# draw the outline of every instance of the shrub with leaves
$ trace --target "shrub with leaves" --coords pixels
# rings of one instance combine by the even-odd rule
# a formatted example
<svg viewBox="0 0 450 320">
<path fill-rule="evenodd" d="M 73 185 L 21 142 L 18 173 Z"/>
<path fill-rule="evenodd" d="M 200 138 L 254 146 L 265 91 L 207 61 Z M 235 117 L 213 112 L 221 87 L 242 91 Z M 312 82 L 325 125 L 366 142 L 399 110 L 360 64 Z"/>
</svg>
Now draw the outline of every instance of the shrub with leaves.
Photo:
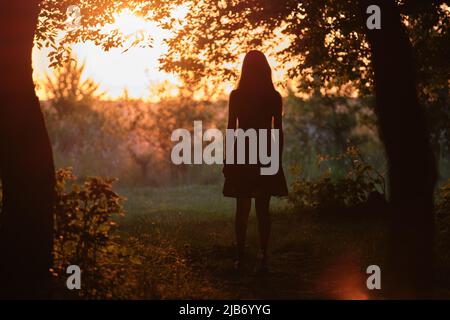
<svg viewBox="0 0 450 320">
<path fill-rule="evenodd" d="M 54 298 L 92 299 L 177 299 L 184 298 L 201 299 L 207 297 L 212 298 L 221 296 L 220 288 L 211 284 L 208 279 L 198 276 L 187 263 L 186 257 L 164 239 L 159 239 L 157 231 L 151 233 L 147 230 L 135 230 L 134 234 L 119 229 L 118 221 L 124 213 L 122 205 L 123 199 L 112 188 L 114 180 L 98 177 L 87 178 L 80 184 L 70 169 L 61 169 L 56 172 L 57 187 L 57 199 L 54 210 L 54 236 L 54 265 L 51 270 L 54 277 L 55 289 Z M 78 265 L 81 270 L 81 290 L 69 291 L 66 286 L 68 276 L 66 272 L 68 265 Z M 0 182 L 0 201 L 2 198 L 2 190 Z"/>
<path fill-rule="evenodd" d="M 445 252 L 445 255 L 440 257 L 448 262 L 450 259 L 449 249 L 450 243 L 450 179 L 448 179 L 441 187 L 436 190 L 435 201 L 435 208 L 437 224 L 438 240 L 438 252 Z"/>
<path fill-rule="evenodd" d="M 106 270 L 113 255 L 117 253 L 114 232 L 117 226 L 116 219 L 124 214 L 121 197 L 112 190 L 113 179 L 106 179 L 98 177 L 87 178 L 82 185 L 76 184 L 74 175 L 70 169 L 61 169 L 56 172 L 57 184 L 57 200 L 54 211 L 55 225 L 54 268 L 53 272 L 55 276 L 61 276 L 66 277 L 65 271 L 68 265 L 77 265 L 81 268 L 83 284 L 79 294 L 84 297 L 105 297 L 110 290 L 110 284 L 106 276 L 112 272 Z"/>
<path fill-rule="evenodd" d="M 443 218 L 450 218 L 450 179 L 449 179 L 437 190 L 436 195 L 436 211 L 437 215 L 442 217 Z"/>
<path fill-rule="evenodd" d="M 385 189 L 385 181 L 383 175 L 380 173 L 363 158 L 358 148 L 354 147 L 348 147 L 346 152 L 336 157 L 326 156 L 320 156 L 316 165 L 324 172 L 320 178 L 313 180 L 308 180 L 299 178 L 293 182 L 289 198 L 294 207 L 299 210 L 322 210 L 337 209 L 353 207 L 364 204 L 370 201 L 379 202 L 384 201 Z M 348 169 L 343 175 L 336 174 L 328 163 L 338 162 Z M 299 169 L 296 176 L 300 176 Z"/>
</svg>

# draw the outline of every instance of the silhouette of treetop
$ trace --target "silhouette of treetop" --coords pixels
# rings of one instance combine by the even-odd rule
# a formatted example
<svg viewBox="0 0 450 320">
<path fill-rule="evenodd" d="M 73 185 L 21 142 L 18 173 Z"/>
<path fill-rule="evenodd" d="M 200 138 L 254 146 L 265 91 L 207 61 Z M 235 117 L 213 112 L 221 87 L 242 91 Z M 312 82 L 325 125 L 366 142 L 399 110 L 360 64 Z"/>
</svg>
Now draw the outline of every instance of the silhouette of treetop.
<svg viewBox="0 0 450 320">
<path fill-rule="evenodd" d="M 233 66 L 240 55 L 253 48 L 275 53 L 280 62 L 288 67 L 288 78 L 301 78 L 300 89 L 304 92 L 310 92 L 319 85 L 331 87 L 351 84 L 363 94 L 371 92 L 373 79 L 370 61 L 370 51 L 366 36 L 366 20 L 368 16 L 354 1 L 308 0 L 304 1 L 286 0 L 279 1 L 261 0 L 167 0 L 149 1 L 137 0 L 121 1 L 117 0 L 69 1 L 44 0 L 41 4 L 42 11 L 36 35 L 38 45 L 53 48 L 49 55 L 52 65 L 57 65 L 67 57 L 68 43 L 91 41 L 105 50 L 123 46 L 126 39 L 119 29 L 104 32 L 103 27 L 114 21 L 114 14 L 126 9 L 145 19 L 158 22 L 159 26 L 173 31 L 174 36 L 166 40 L 169 50 L 161 59 L 161 68 L 168 72 L 175 72 L 187 79 L 197 79 L 207 77 L 214 79 L 234 79 L 238 76 Z M 442 86 L 446 81 L 449 71 L 446 62 L 450 11 L 443 0 L 425 1 L 398 1 L 398 5 L 416 52 L 421 79 L 430 86 Z M 64 30 L 67 17 L 66 11 L 70 4 L 79 6 L 81 13 L 81 28 L 65 33 L 58 43 L 59 30 Z M 187 15 L 182 19 L 173 17 L 171 13 L 181 5 L 187 9 Z M 142 39 L 131 45 L 151 45 L 151 39 Z M 282 40 L 284 45 L 279 46 Z"/>
</svg>

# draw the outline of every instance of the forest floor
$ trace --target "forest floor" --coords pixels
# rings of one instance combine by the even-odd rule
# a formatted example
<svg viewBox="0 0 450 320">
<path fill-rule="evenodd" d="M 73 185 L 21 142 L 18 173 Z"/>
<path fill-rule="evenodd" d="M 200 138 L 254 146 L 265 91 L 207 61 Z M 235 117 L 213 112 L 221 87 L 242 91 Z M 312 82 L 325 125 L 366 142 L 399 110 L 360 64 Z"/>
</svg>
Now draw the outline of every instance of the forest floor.
<svg viewBox="0 0 450 320">
<path fill-rule="evenodd" d="M 183 299 L 340 299 L 382 298 L 382 290 L 368 291 L 366 287 L 366 268 L 370 265 L 379 265 L 382 272 L 385 261 L 387 230 L 387 224 L 383 219 L 365 216 L 349 219 L 345 215 L 318 219 L 315 215 L 294 213 L 286 200 L 274 199 L 271 204 L 272 222 L 270 273 L 266 274 L 257 274 L 258 234 L 254 206 L 251 213 L 247 238 L 248 257 L 246 266 L 240 274 L 233 270 L 234 247 L 234 199 L 223 198 L 220 186 L 191 186 L 172 188 L 120 188 L 119 193 L 127 198 L 125 203 L 126 217 L 120 222 L 122 238 L 128 239 L 137 238 L 148 248 L 160 248 L 141 252 L 143 256 L 148 255 L 145 268 L 151 269 L 152 281 L 152 295 L 137 295 L 142 298 Z M 438 298 L 450 298 L 449 290 L 437 288 Z M 439 287 L 450 288 L 449 276 L 439 280 Z"/>
</svg>

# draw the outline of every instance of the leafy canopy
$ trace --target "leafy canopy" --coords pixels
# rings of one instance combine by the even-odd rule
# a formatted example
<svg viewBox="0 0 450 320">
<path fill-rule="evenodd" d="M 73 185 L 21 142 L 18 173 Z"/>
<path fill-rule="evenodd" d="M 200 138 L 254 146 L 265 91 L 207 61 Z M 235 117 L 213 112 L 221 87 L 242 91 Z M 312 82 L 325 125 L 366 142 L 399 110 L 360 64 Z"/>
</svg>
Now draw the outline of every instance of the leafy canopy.
<svg viewBox="0 0 450 320">
<path fill-rule="evenodd" d="M 126 1 L 114 0 L 44 0 L 41 4 L 42 10 L 36 37 L 38 45 L 54 48 L 50 54 L 51 64 L 56 65 L 65 59 L 70 43 L 92 41 L 105 50 L 126 45 L 127 39 L 118 29 L 105 31 L 104 26 L 114 22 L 114 14 L 126 9 L 143 18 L 158 22 L 161 27 L 173 31 L 174 36 L 166 40 L 170 49 L 161 59 L 162 70 L 179 73 L 187 80 L 210 79 L 217 81 L 227 79 L 236 79 L 236 63 L 241 55 L 251 48 L 260 49 L 275 56 L 287 69 L 289 78 L 298 80 L 300 92 L 310 93 L 319 87 L 332 88 L 350 84 L 362 94 L 370 93 L 372 85 L 372 74 L 370 64 L 370 51 L 365 37 L 366 15 L 359 9 L 356 1 L 346 0 L 275 0 L 130 0 Z M 397 2 L 416 52 L 419 68 L 421 93 L 428 99 L 432 99 L 436 88 L 445 88 L 449 71 L 447 62 L 449 35 L 449 10 L 444 0 L 423 1 L 401 0 Z M 82 15 L 81 28 L 60 35 L 65 26 L 67 6 L 75 4 L 80 7 Z M 181 6 L 188 10 L 184 18 L 173 17 L 172 12 Z M 141 39 L 131 45 L 151 44 L 151 39 Z"/>
</svg>

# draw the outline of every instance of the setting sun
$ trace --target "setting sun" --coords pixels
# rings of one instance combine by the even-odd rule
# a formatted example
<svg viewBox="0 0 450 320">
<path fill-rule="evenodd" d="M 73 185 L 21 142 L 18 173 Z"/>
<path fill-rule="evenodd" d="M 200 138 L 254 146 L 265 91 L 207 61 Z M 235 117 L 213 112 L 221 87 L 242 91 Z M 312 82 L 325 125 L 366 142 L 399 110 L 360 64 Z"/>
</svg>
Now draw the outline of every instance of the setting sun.
<svg viewBox="0 0 450 320">
<path fill-rule="evenodd" d="M 104 92 L 107 99 L 116 99 L 123 95 L 126 90 L 129 97 L 153 101 L 158 101 L 161 97 L 162 92 L 155 96 L 151 88 L 157 88 L 164 86 L 164 96 L 177 95 L 177 90 L 173 88 L 181 82 L 176 74 L 164 72 L 159 69 L 159 60 L 168 50 L 165 40 L 173 36 L 173 31 L 160 28 L 157 22 L 147 20 L 134 14 L 128 10 L 124 10 L 120 13 L 113 14 L 115 23 L 105 25 L 101 31 L 107 33 L 117 30 L 124 35 L 125 41 L 121 47 L 113 47 L 109 51 L 105 51 L 91 41 L 71 45 L 73 53 L 77 60 L 86 64 L 84 78 L 90 78 L 100 85 L 100 89 Z M 45 48 L 39 49 L 35 47 L 33 51 L 33 59 L 34 79 L 37 86 L 37 95 L 42 101 L 48 98 L 41 84 L 46 75 L 52 75 L 55 70 L 49 67 L 50 62 L 47 56 L 51 49 Z M 286 71 L 286 67 L 281 65 L 276 58 L 276 52 L 267 52 L 268 60 L 273 69 L 273 77 L 275 82 L 283 81 Z M 288 38 L 282 35 L 279 31 L 274 32 L 276 46 L 276 50 L 283 50 L 289 43 Z M 171 18 L 182 19 L 187 15 L 187 6 L 180 6 L 172 11 Z M 227 67 L 239 71 L 245 54 L 241 53 L 235 62 Z M 229 92 L 234 88 L 234 84 L 226 81 L 220 85 L 224 92 Z"/>
<path fill-rule="evenodd" d="M 164 39 L 170 36 L 170 32 L 159 27 L 155 22 L 147 21 L 134 15 L 127 10 L 115 15 L 115 24 L 105 26 L 104 31 L 117 29 L 125 35 L 127 40 L 123 48 L 113 48 L 107 52 L 90 42 L 73 45 L 73 52 L 79 61 L 86 61 L 85 76 L 91 78 L 100 84 L 101 89 L 107 93 L 107 97 L 112 99 L 120 97 L 126 88 L 130 97 L 139 98 L 148 98 L 150 92 L 148 86 L 167 82 L 174 84 L 178 83 L 177 76 L 158 70 L 159 57 L 167 51 L 167 47 L 164 43 Z M 46 95 L 39 85 L 45 74 L 52 74 L 53 70 L 48 67 L 49 61 L 47 57 L 48 49 L 35 49 L 33 53 L 34 77 L 38 88 L 37 93 L 40 99 L 46 99 Z M 142 43 L 138 46 L 131 47 L 134 41 L 152 38 L 152 43 Z M 174 16 L 179 17 L 183 15 L 184 10 L 182 8 L 174 12 Z"/>
</svg>

